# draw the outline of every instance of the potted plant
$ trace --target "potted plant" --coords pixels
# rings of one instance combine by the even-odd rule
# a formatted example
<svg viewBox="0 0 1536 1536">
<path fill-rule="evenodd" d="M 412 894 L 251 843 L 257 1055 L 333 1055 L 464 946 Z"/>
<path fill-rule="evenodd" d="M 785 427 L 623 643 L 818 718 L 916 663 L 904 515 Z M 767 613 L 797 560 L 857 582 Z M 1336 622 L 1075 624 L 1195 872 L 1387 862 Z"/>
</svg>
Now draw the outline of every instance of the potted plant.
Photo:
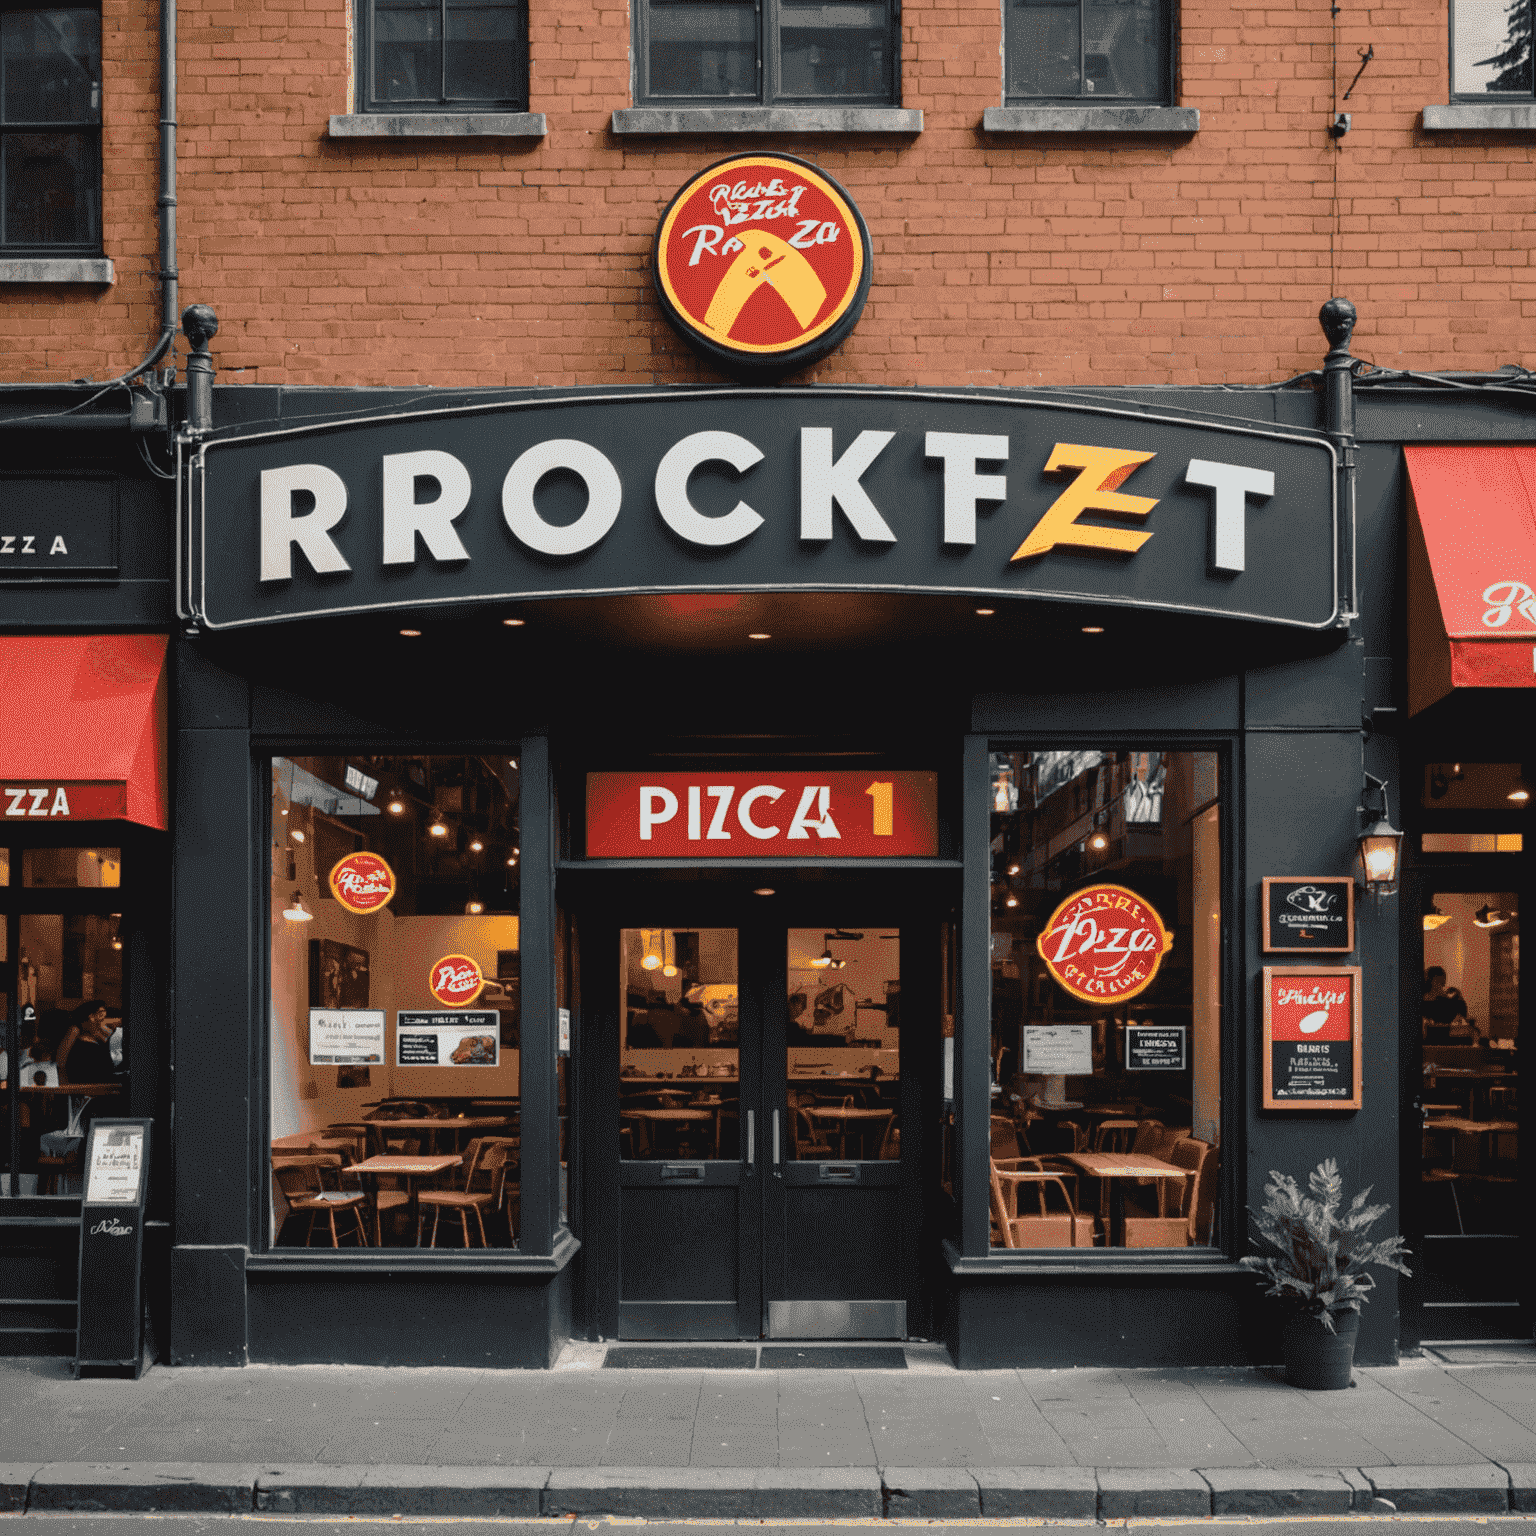
<svg viewBox="0 0 1536 1536">
<path fill-rule="evenodd" d="M 1283 1343 L 1287 1381 L 1299 1387 L 1325 1390 L 1349 1387 L 1361 1306 L 1376 1283 L 1367 1266 L 1381 1265 L 1409 1275 L 1401 1236 L 1372 1241 L 1367 1231 L 1390 1207 L 1368 1205 L 1369 1187 L 1357 1195 L 1342 1214 L 1343 1181 L 1334 1158 L 1320 1163 L 1309 1177 L 1310 1197 L 1303 1195 L 1293 1177 L 1271 1170 L 1263 1212 L 1254 1220 L 1258 1236 L 1270 1251 L 1241 1259 L 1242 1265 L 1269 1278 L 1268 1294 L 1288 1299 L 1292 1309 L 1284 1328 Z"/>
</svg>

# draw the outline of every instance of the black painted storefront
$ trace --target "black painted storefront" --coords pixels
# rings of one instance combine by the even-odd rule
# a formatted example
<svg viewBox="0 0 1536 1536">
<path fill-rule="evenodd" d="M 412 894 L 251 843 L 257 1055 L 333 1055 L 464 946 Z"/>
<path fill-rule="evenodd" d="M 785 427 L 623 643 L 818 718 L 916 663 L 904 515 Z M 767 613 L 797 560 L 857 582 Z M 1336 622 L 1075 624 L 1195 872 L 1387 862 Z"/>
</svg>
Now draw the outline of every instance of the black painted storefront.
<svg viewBox="0 0 1536 1536">
<path fill-rule="evenodd" d="M 176 1098 L 156 1122 L 169 1257 L 168 1358 L 187 1364 L 265 1360 L 547 1366 L 566 1337 L 615 1336 L 624 1299 L 623 1181 L 613 1145 L 616 1087 L 602 1000 L 611 933 L 667 901 L 683 921 L 731 908 L 768 958 L 785 923 L 831 924 L 879 891 L 876 920 L 953 945 L 955 1018 L 953 1194 L 942 1186 L 942 1074 L 913 1037 L 915 1137 L 890 1176 L 898 1210 L 892 1290 L 907 1302 L 907 1333 L 945 1340 L 961 1365 L 1238 1364 L 1274 1355 L 1262 1299 L 1236 1264 L 1269 1168 L 1301 1172 L 1328 1155 L 1413 1225 L 1411 1189 L 1416 959 L 1408 900 L 1360 901 L 1356 953 L 1365 995 L 1364 1108 L 1347 1114 L 1264 1113 L 1259 1107 L 1259 882 L 1266 874 L 1347 874 L 1354 868 L 1363 772 L 1390 780 L 1396 817 L 1402 658 L 1402 442 L 1420 433 L 1497 440 L 1530 434 L 1512 406 L 1361 393 L 1354 535 L 1341 502 L 1340 561 L 1358 549 L 1357 619 L 1304 626 L 1167 608 L 1113 559 L 1070 552 L 1071 582 L 1025 597 L 958 575 L 954 550 L 914 547 L 904 524 L 894 551 L 865 548 L 837 511 L 835 539 L 803 550 L 781 541 L 754 580 L 752 544 L 699 550 L 658 525 L 646 482 L 678 431 L 662 431 L 614 530 L 646 526 L 647 543 L 615 546 L 610 571 L 587 584 L 577 556 L 546 556 L 539 589 L 466 585 L 466 565 L 447 565 L 442 590 L 360 552 L 370 480 L 337 533 L 368 593 L 361 609 L 213 629 L 185 611 L 189 591 L 172 558 L 173 509 L 120 449 L 113 469 L 147 510 L 122 524 L 123 565 L 143 574 L 108 588 L 50 587 L 7 607 L 7 634 L 46 629 L 173 632 L 171 886 L 164 932 L 170 973 L 154 980 L 160 1061 Z M 523 1139 L 521 1246 L 516 1252 L 270 1250 L 267 1235 L 266 763 L 275 753 L 473 750 L 513 752 L 522 763 Z M 1222 1229 L 1214 1251 L 994 1251 L 988 1237 L 990 751 L 1104 746 L 1216 752 L 1224 782 Z M 942 784 L 939 856 L 901 871 L 754 863 L 750 869 L 602 867 L 582 852 L 579 785 L 593 768 L 853 761 L 934 768 Z M 1171 390 L 1042 396 L 1086 442 L 1094 405 L 1173 421 L 1192 443 L 1208 424 L 1267 425 L 1323 442 L 1320 395 Z M 316 425 L 396 410 L 391 391 L 216 390 L 215 421 L 257 465 L 256 422 L 293 423 L 282 463 L 318 461 Z M 773 1200 L 755 1193 L 734 1226 L 737 1329 L 751 1336 L 776 1283 Z M 931 513 L 942 494 L 912 424 L 924 406 L 904 400 L 890 467 L 863 482 L 886 514 L 917 475 Z M 707 516 L 724 516 L 738 495 L 768 517 L 795 498 L 796 461 L 779 453 L 749 496 L 732 475 L 703 476 Z M 1425 1331 L 1385 1281 L 1366 1310 L 1359 1357 L 1382 1362 Z M 755 430 L 742 392 L 665 392 L 664 410 L 695 430 Z M 1051 442 L 1031 424 L 1007 472 L 1043 508 L 1066 482 L 1038 476 Z M 994 434 L 1003 406 L 985 392 L 954 392 L 935 431 Z M 212 500 L 189 553 L 253 548 L 248 514 L 220 532 Z M 562 1185 L 558 1015 L 574 1014 Z M 1006 569 L 1008 535 L 985 500 L 976 504 L 980 548 Z M 836 392 L 799 391 L 794 426 L 837 422 Z M 532 397 L 467 395 L 444 401 L 491 417 Z M 602 404 L 556 401 L 551 413 L 588 413 L 573 439 L 602 433 Z M 765 881 L 783 893 L 782 916 L 755 917 L 750 887 Z M 1188 500 L 1203 571 L 1210 495 Z M 1107 623 L 1125 642 L 1086 651 L 1082 626 Z M 860 415 L 836 435 L 836 452 L 878 420 Z M 698 1238 L 722 1262 L 717 1222 L 701 1221 Z M 1286 559 L 1284 543 L 1249 545 L 1250 559 Z M 350 579 L 338 573 L 304 580 L 333 595 Z M 860 558 L 883 562 L 889 578 L 860 580 Z M 498 491 L 514 453 L 484 465 Z M 878 392 L 860 392 L 859 412 L 885 408 Z M 1146 495 L 1180 496 L 1173 473 Z M 6 1221 L 42 1226 L 8 1201 Z M 924 591 L 923 566 L 952 574 Z"/>
</svg>

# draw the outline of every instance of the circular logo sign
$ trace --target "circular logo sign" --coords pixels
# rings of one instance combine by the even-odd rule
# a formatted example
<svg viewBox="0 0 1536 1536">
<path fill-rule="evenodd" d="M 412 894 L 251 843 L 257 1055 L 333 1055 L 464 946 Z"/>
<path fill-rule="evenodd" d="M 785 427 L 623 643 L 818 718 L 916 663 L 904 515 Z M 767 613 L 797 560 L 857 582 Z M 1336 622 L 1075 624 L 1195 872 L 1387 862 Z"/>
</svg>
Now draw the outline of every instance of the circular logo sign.
<svg viewBox="0 0 1536 1536">
<path fill-rule="evenodd" d="M 1157 912 L 1138 894 L 1115 884 L 1098 884 L 1076 892 L 1056 909 L 1037 940 L 1037 949 L 1054 979 L 1074 997 L 1090 1002 L 1115 1002 L 1135 997 L 1151 984 L 1172 941 Z"/>
<path fill-rule="evenodd" d="M 729 373 L 756 375 L 789 373 L 824 357 L 848 336 L 863 310 L 870 286 L 871 255 L 868 231 L 853 201 L 835 181 L 805 161 L 784 154 L 747 154 L 720 161 L 695 177 L 676 194 L 658 226 L 652 267 L 662 306 L 672 324 L 697 351 Z"/>
<path fill-rule="evenodd" d="M 342 858 L 330 869 L 329 888 L 334 898 L 350 911 L 364 915 L 380 910 L 391 900 L 396 890 L 396 880 L 391 868 L 383 858 L 368 852 L 358 852 Z"/>
<path fill-rule="evenodd" d="M 477 961 L 463 954 L 451 954 L 436 961 L 430 971 L 428 981 L 429 991 L 434 999 L 445 1006 L 460 1007 L 474 1002 L 485 986 L 485 979 Z"/>
</svg>

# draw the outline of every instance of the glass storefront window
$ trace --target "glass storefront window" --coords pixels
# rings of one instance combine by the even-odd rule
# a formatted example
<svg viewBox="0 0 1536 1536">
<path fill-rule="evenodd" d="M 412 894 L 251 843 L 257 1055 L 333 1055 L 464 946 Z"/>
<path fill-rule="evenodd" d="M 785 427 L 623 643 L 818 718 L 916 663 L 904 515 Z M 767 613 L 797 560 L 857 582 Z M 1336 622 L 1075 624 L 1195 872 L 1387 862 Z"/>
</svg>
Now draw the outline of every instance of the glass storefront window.
<svg viewBox="0 0 1536 1536">
<path fill-rule="evenodd" d="M 1530 787 L 1524 781 L 1519 763 L 1439 762 L 1425 764 L 1420 804 L 1423 808 L 1437 810 L 1520 810 L 1530 804 Z"/>
<path fill-rule="evenodd" d="M 121 849 L 114 848 L 48 847 L 23 850 L 22 856 L 22 886 L 30 888 L 55 889 L 111 889 L 121 886 Z"/>
<path fill-rule="evenodd" d="M 271 764 L 270 1116 L 273 1244 L 516 1246 L 520 1183 L 520 1000 L 518 772 L 514 758 L 494 754 L 276 757 Z"/>
<path fill-rule="evenodd" d="M 1206 1247 L 1217 1241 L 1221 1112 L 1221 811 L 1218 757 L 1214 752 L 1075 750 L 997 751 L 992 754 L 992 1053 L 996 1079 L 991 1136 L 992 1243 L 998 1247 Z"/>
<path fill-rule="evenodd" d="M 1426 854 L 1520 853 L 1523 849 L 1523 835 L 1518 833 L 1472 832 L 1424 832 L 1421 841 L 1422 852 Z"/>
</svg>

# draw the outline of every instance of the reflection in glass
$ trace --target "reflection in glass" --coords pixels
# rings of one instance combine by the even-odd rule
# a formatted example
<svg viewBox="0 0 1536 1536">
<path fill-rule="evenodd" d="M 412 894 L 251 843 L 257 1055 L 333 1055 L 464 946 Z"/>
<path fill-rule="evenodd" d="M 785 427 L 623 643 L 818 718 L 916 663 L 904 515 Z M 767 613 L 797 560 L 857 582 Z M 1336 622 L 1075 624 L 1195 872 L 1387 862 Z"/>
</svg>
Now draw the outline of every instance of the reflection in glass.
<svg viewBox="0 0 1536 1536">
<path fill-rule="evenodd" d="M 524 10 L 513 0 L 374 0 L 373 96 L 379 102 L 455 103 L 520 101 L 526 93 L 521 64 L 524 52 Z"/>
<path fill-rule="evenodd" d="M 9 133 L 0 142 L 0 177 L 4 187 L 2 240 L 7 245 L 83 246 L 99 242 L 99 202 L 98 137 L 94 132 Z"/>
<path fill-rule="evenodd" d="M 24 849 L 22 856 L 22 884 L 27 887 L 57 889 L 93 889 L 116 888 L 121 884 L 121 851 L 117 848 L 50 848 Z"/>
<path fill-rule="evenodd" d="M 740 1155 L 739 993 L 737 930 L 731 929 L 634 928 L 621 931 L 621 1013 L 624 1031 L 620 1059 L 620 1156 L 625 1159 L 737 1160 Z"/>
<path fill-rule="evenodd" d="M 895 929 L 791 929 L 788 938 L 787 1106 L 790 1129 L 788 1156 L 794 1161 L 899 1160 L 900 1028 L 899 934 Z"/>
<path fill-rule="evenodd" d="M 649 91 L 652 96 L 715 98 L 757 97 L 758 91 L 757 68 L 757 19 L 754 5 L 745 0 L 654 0 L 649 9 Z"/>
<path fill-rule="evenodd" d="M 95 8 L 0 11 L 0 117 L 6 124 L 91 123 L 100 121 L 101 69 L 101 16 Z"/>
<path fill-rule="evenodd" d="M 1454 72 L 1453 91 L 1457 94 L 1510 93 L 1530 95 L 1533 89 L 1532 66 L 1532 8 L 1530 0 L 1453 0 L 1453 41 Z"/>
<path fill-rule="evenodd" d="M 1217 756 L 1208 752 L 1073 750 L 992 753 L 992 1055 L 998 1086 L 991 1127 L 992 1244 L 1001 1248 L 1210 1246 L 1216 1239 L 1221 1125 L 1221 813 Z M 1154 909 L 1174 941 L 1149 986 L 1120 1001 L 1084 1001 L 1053 977 L 1035 942 L 1054 911 L 1075 893 L 1102 883 L 1122 887 Z"/>
<path fill-rule="evenodd" d="M 1166 91 L 1166 37 L 1168 26 L 1166 0 L 1007 0 L 1005 11 L 1008 99 L 1083 98 L 1148 101 L 1161 99 Z"/>
<path fill-rule="evenodd" d="M 882 100 L 888 95 L 887 17 L 884 3 L 803 3 L 799 0 L 782 0 L 779 39 L 782 96 L 793 98 Z"/>
</svg>

